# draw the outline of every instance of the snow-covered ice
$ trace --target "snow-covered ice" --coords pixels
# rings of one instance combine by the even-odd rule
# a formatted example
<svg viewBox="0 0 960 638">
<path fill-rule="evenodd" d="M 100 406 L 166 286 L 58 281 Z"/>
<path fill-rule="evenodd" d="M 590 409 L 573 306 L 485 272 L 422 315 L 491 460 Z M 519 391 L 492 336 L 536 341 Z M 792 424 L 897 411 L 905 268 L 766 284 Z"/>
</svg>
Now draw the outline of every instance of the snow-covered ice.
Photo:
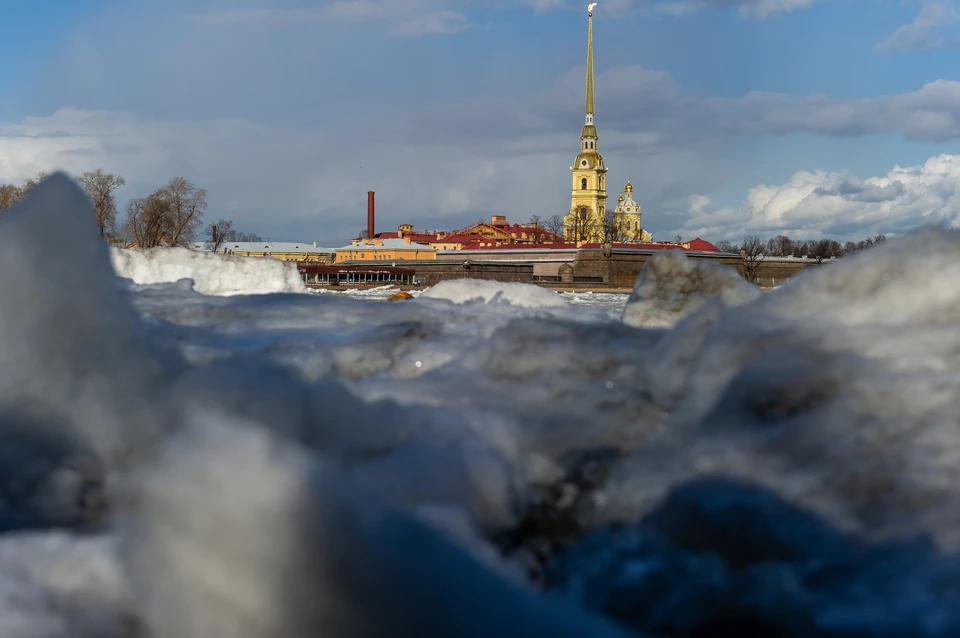
<svg viewBox="0 0 960 638">
<path fill-rule="evenodd" d="M 227 295 L 308 292 L 295 263 L 282 261 L 269 257 L 254 259 L 238 256 L 179 248 L 124 249 L 111 248 L 111 260 L 117 275 L 131 280 L 138 284 L 170 283 L 185 279 L 192 280 L 195 289 L 202 294 L 215 295 Z"/>
<path fill-rule="evenodd" d="M 476 281 L 446 282 L 411 299 L 385 304 L 391 290 L 304 294 L 295 270 L 272 260 L 222 261 L 178 251 L 113 254 L 99 239 L 83 192 L 57 174 L 0 218 L 0 361 L 7 372 L 0 386 L 0 635 L 6 638 L 140 638 L 354 636 L 958 636 L 960 469 L 960 299 L 952 273 L 960 271 L 960 236 L 943 230 L 921 231 L 792 279 L 789 286 L 763 296 L 730 273 L 671 256 L 649 261 L 632 296 L 556 293 L 539 287 Z"/>
<path fill-rule="evenodd" d="M 493 304 L 506 304 L 524 307 L 553 307 L 562 306 L 566 303 L 558 294 L 548 289 L 528 284 L 511 283 L 466 278 L 442 281 L 421 293 L 423 298 L 444 299 L 457 303 L 479 302 Z"/>
</svg>

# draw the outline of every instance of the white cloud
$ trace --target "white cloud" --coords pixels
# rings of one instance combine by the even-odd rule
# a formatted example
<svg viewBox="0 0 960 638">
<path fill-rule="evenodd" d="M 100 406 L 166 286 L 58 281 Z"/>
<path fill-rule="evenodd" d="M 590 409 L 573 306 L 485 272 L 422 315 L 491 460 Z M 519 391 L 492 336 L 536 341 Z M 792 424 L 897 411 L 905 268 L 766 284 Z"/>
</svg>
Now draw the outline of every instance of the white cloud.
<svg viewBox="0 0 960 638">
<path fill-rule="evenodd" d="M 904 167 L 896 166 L 885 175 L 862 179 L 846 173 L 798 171 L 786 183 L 778 185 L 759 185 L 749 190 L 740 209 L 720 208 L 706 204 L 703 196 L 695 196 L 687 201 L 686 222 L 677 232 L 685 237 L 700 235 L 705 237 L 737 239 L 749 234 L 769 237 L 783 234 L 796 239 L 816 239 L 825 237 L 840 240 L 853 240 L 881 233 L 898 234 L 926 224 L 960 226 L 960 156 L 943 154 L 931 158 L 922 165 Z"/>
<path fill-rule="evenodd" d="M 900 26 L 896 31 L 875 46 L 875 50 L 887 52 L 901 53 L 939 48 L 944 44 L 941 35 L 942 27 L 956 22 L 960 15 L 955 0 L 920 0 L 921 6 L 917 16 L 911 23 Z"/>
</svg>

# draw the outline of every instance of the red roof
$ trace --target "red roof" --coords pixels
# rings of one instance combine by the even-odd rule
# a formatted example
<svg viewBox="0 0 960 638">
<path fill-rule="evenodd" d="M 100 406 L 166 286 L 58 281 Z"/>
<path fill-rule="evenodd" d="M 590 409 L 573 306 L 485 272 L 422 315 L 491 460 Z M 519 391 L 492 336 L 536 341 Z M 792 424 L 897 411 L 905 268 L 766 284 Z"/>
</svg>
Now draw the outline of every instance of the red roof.
<svg viewBox="0 0 960 638">
<path fill-rule="evenodd" d="M 719 252 L 716 246 L 711 243 L 701 239 L 698 237 L 689 242 L 690 250 L 705 252 Z"/>
<path fill-rule="evenodd" d="M 576 243 L 570 242 L 544 243 L 534 244 L 512 244 L 502 243 L 498 246 L 496 241 L 484 237 L 482 241 L 488 245 L 482 245 L 478 242 L 463 245 L 462 250 L 511 250 L 520 251 L 536 249 L 547 249 L 566 250 L 577 249 Z M 686 249 L 678 245 L 667 243 L 613 243 L 612 247 L 618 249 L 665 250 L 685 250 L 709 252 L 718 252 L 717 248 L 708 242 L 698 238 L 690 242 L 691 248 Z M 590 249 L 602 249 L 602 243 L 583 243 L 579 248 Z"/>
<path fill-rule="evenodd" d="M 409 238 L 411 242 L 424 243 L 428 243 L 436 240 L 436 235 L 432 234 L 416 233 L 405 233 L 401 236 L 400 232 L 393 231 L 389 231 L 375 234 L 375 238 L 380 239 L 405 239 Z"/>
</svg>

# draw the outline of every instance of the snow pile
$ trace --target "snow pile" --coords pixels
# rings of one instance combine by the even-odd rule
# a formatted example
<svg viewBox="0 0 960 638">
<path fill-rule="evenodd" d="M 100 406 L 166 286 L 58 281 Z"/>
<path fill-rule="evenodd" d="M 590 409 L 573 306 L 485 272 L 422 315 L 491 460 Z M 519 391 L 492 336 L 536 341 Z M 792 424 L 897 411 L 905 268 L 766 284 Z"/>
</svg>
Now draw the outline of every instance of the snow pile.
<svg viewBox="0 0 960 638">
<path fill-rule="evenodd" d="M 627 638 L 627 633 L 558 599 L 542 596 L 496 574 L 442 535 L 398 511 L 384 506 L 295 445 L 275 438 L 260 427 L 221 422 L 211 415 L 198 415 L 197 421 L 164 448 L 156 465 L 145 472 L 128 527 L 123 528 L 132 579 L 148 623 L 158 638 L 314 636 L 511 636 Z"/>
<path fill-rule="evenodd" d="M 775 295 L 764 295 L 743 312 L 727 311 L 706 329 L 699 349 L 678 369 L 680 391 L 660 434 L 615 469 L 603 491 L 603 504 L 587 515 L 594 521 L 640 517 L 664 492 L 666 487 L 707 471 L 757 481 L 840 528 L 876 540 L 929 532 L 942 547 L 960 551 L 960 464 L 960 431 L 955 410 L 960 401 L 960 290 L 950 282 L 960 274 L 960 238 L 956 233 L 928 228 L 797 278 Z"/>
<path fill-rule="evenodd" d="M 499 469 L 518 442 L 508 426 L 491 440 L 492 418 L 457 424 L 456 409 L 431 415 L 387 401 L 367 406 L 336 378 L 312 384 L 264 356 L 274 348 L 283 354 L 283 337 L 307 338 L 294 327 L 298 315 L 312 323 L 345 326 L 340 341 L 370 338 L 360 318 L 375 309 L 405 306 L 323 296 L 206 298 L 176 282 L 134 290 L 117 286 L 106 249 L 95 233 L 85 195 L 63 175 L 55 175 L 2 217 L 0 289 L 12 302 L 0 308 L 0 350 L 11 373 L 0 386 L 0 452 L 4 454 L 3 497 L 18 509 L 0 509 L 0 574 L 28 582 L 16 592 L 0 580 L 0 635 L 11 638 L 98 636 L 180 638 L 227 634 L 248 637 L 325 635 L 338 636 L 423 635 L 626 636 L 607 621 L 518 584 L 477 530 L 511 521 L 514 468 Z M 244 335 L 227 329 L 206 337 L 224 358 L 201 365 L 189 365 L 177 350 L 196 355 L 206 331 L 171 324 L 176 312 L 160 318 L 164 300 L 178 299 L 186 317 L 203 318 L 211 308 L 226 307 L 241 327 L 247 303 L 260 310 L 281 340 L 263 347 L 263 330 L 249 341 L 264 350 L 243 352 Z M 416 484 L 418 478 L 403 467 L 403 454 L 423 441 L 446 442 L 409 457 L 428 473 L 460 449 L 466 462 L 460 486 L 421 480 L 422 492 L 390 491 L 397 478 L 390 464 Z M 402 307 L 387 319 L 395 326 L 388 338 L 402 342 L 444 332 L 447 322 L 427 323 L 428 311 Z M 378 371 L 363 351 L 334 351 L 333 372 L 360 378 Z M 70 235 L 70 269 L 62 272 L 43 249 L 52 227 Z M 88 555 L 82 588 L 54 566 Z M 128 303 L 131 296 L 160 311 L 151 323 L 142 323 Z M 481 486 L 499 470 L 507 496 Z M 472 430 L 476 453 L 459 447 Z M 56 538 L 35 529 L 52 526 L 65 530 Z M 40 573 L 24 573 L 23 564 L 37 567 Z M 310 329 L 315 344 L 327 338 Z"/>
<path fill-rule="evenodd" d="M 307 291 L 295 263 L 282 261 L 271 258 L 252 258 L 191 250 L 184 248 L 169 248 L 161 247 L 148 249 L 111 249 L 111 261 L 118 276 L 132 280 L 138 284 L 151 284 L 175 282 L 184 279 L 192 280 L 197 291 L 203 294 L 225 296 L 245 294 L 300 293 Z"/>
<path fill-rule="evenodd" d="M 567 304 L 560 295 L 548 289 L 536 285 L 464 278 L 455 280 L 445 280 L 426 290 L 420 296 L 421 298 L 436 299 L 443 299 L 460 304 L 474 302 L 492 304 L 507 304 L 515 306 L 535 308 L 563 306 Z"/>
<path fill-rule="evenodd" d="M 728 306 L 742 305 L 756 299 L 761 293 L 760 289 L 742 278 L 734 268 L 724 265 L 703 260 L 691 260 L 680 250 L 666 250 L 654 255 L 644 265 L 636 281 L 623 313 L 623 323 L 638 327 L 672 327 L 682 318 L 696 310 L 710 298 L 719 298 Z"/>
<path fill-rule="evenodd" d="M 0 219 L 0 363 L 9 372 L 0 382 L 0 629 L 3 638 L 157 638 L 305 636 L 634 636 L 753 635 L 941 638 L 960 634 L 960 561 L 950 553 L 960 548 L 960 428 L 960 293 L 952 283 L 960 273 L 960 238 L 945 231 L 918 232 L 790 280 L 790 286 L 742 305 L 739 293 L 706 297 L 696 285 L 655 281 L 653 265 L 643 298 L 670 301 L 648 316 L 684 315 L 673 328 L 640 329 L 610 319 L 604 306 L 502 303 L 548 291 L 497 284 L 492 295 L 467 289 L 480 282 L 455 282 L 461 304 L 432 299 L 380 304 L 346 295 L 206 296 L 179 281 L 133 287 L 119 286 L 81 190 L 57 174 Z M 52 228 L 62 233 L 64 267 L 46 252 Z M 706 287 L 713 274 L 688 275 Z"/>
</svg>

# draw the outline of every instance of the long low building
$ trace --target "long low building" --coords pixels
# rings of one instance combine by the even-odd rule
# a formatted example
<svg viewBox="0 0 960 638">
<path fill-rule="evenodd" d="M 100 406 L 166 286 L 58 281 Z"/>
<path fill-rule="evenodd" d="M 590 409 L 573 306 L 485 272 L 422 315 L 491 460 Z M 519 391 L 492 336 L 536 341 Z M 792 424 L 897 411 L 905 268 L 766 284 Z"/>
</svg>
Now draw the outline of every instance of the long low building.
<svg viewBox="0 0 960 638">
<path fill-rule="evenodd" d="M 373 285 L 413 285 L 415 281 L 416 269 L 380 264 L 346 265 L 326 265 L 300 264 L 298 270 L 305 284 L 310 287 Z"/>
<path fill-rule="evenodd" d="M 251 257 L 271 257 L 284 261 L 292 261 L 300 263 L 319 263 L 328 264 L 333 263 L 336 249 L 317 246 L 316 242 L 311 243 L 283 242 L 223 242 L 217 248 L 216 252 Z M 202 251 L 213 251 L 213 244 L 209 242 L 193 242 L 192 249 Z"/>
<path fill-rule="evenodd" d="M 358 240 L 346 246 L 336 249 L 336 263 L 353 262 L 415 260 L 432 260 L 436 258 L 437 250 L 430 246 L 411 241 L 409 237 L 400 239 L 368 239 Z"/>
</svg>

